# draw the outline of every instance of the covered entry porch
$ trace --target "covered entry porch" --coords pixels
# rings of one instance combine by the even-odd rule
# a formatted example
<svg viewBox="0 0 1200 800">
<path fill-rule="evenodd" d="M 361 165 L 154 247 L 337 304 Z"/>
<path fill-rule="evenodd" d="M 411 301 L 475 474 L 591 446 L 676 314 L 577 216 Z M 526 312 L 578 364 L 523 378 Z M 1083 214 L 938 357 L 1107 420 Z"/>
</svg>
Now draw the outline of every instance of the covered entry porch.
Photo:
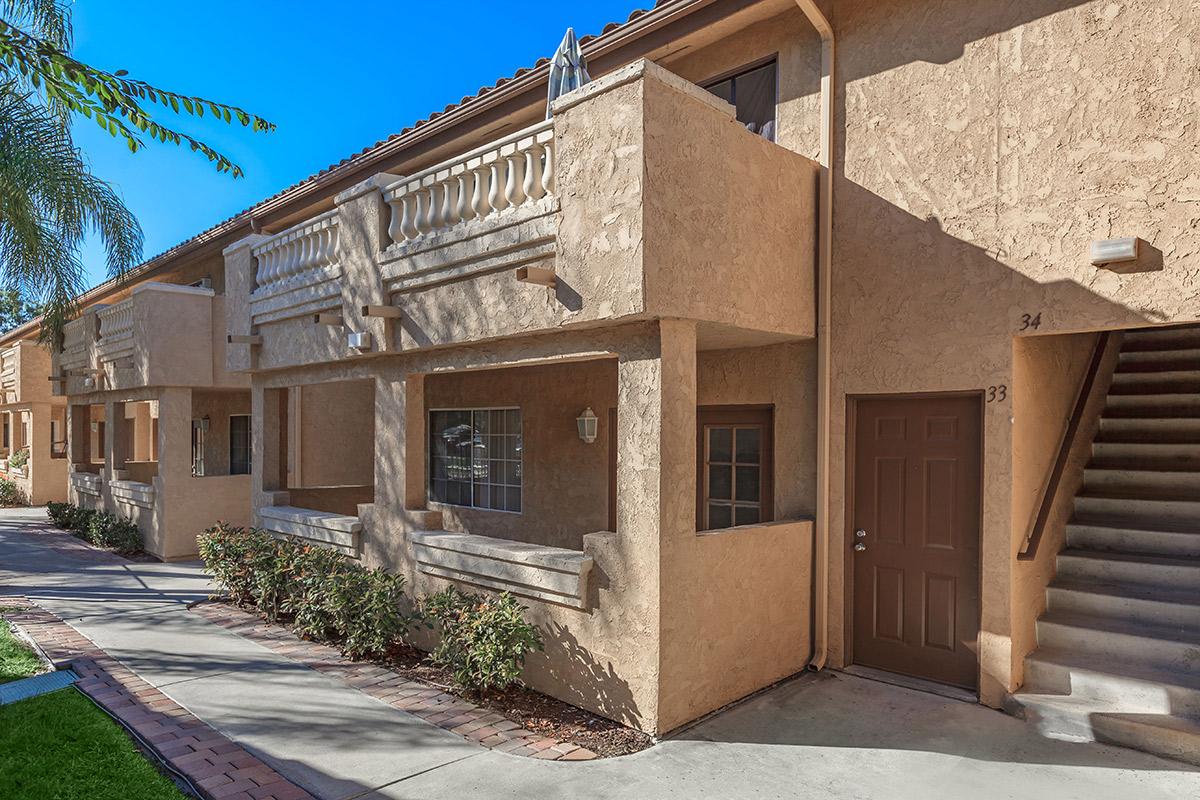
<svg viewBox="0 0 1200 800">
<path fill-rule="evenodd" d="M 375 376 L 375 502 L 359 506 L 362 559 L 404 572 L 416 597 L 453 584 L 467 591 L 508 591 L 522 600 L 545 635 L 546 649 L 528 662 L 525 680 L 539 690 L 649 731 L 666 731 L 804 668 L 809 654 L 813 414 L 810 342 L 771 343 L 716 337 L 696 323 L 670 320 L 500 342 L 486 347 L 447 349 L 389 361 Z"/>
</svg>

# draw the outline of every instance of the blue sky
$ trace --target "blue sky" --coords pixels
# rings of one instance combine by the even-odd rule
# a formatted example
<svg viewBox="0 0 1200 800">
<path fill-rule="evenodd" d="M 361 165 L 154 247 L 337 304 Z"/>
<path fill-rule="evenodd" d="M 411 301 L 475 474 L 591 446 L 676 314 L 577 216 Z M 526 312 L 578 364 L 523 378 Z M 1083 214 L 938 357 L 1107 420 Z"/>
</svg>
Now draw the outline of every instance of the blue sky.
<svg viewBox="0 0 1200 800">
<path fill-rule="evenodd" d="M 553 52 L 568 25 L 580 35 L 599 32 L 608 21 L 623 21 L 632 9 L 652 5 L 652 0 L 591 0 L 567 3 L 518 1 L 417 3 L 373 1 L 352 3 L 206 0 L 203 4 L 107 0 L 74 0 L 75 56 L 105 70 L 127 69 L 132 76 L 169 89 L 239 105 L 278 124 L 277 132 L 264 136 L 199 120 L 163 116 L 230 156 L 247 174 L 240 180 L 217 174 L 206 160 L 184 148 L 153 144 L 135 155 L 88 120 L 77 121 L 76 138 L 97 175 L 115 186 L 144 228 L 148 258 L 341 159 Z M 100 242 L 89 241 L 82 254 L 93 286 L 108 277 Z"/>
</svg>

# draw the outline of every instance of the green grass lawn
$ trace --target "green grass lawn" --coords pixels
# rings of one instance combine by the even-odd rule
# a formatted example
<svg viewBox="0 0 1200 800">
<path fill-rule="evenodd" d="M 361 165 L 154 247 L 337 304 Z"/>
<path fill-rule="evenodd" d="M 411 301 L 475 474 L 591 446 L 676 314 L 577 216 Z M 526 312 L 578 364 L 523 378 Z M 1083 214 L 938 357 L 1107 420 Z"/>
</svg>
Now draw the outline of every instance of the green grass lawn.
<svg viewBox="0 0 1200 800">
<path fill-rule="evenodd" d="M 49 694 L 0 707 L 0 798 L 7 800 L 185 800 L 186 796 L 142 756 L 124 730 L 75 689 L 68 688 Z"/>
<path fill-rule="evenodd" d="M 42 665 L 38 658 L 28 646 L 14 635 L 6 622 L 0 619 L 0 684 L 26 677 L 39 671 Z M 0 612 L 5 610 L 0 606 Z"/>
</svg>

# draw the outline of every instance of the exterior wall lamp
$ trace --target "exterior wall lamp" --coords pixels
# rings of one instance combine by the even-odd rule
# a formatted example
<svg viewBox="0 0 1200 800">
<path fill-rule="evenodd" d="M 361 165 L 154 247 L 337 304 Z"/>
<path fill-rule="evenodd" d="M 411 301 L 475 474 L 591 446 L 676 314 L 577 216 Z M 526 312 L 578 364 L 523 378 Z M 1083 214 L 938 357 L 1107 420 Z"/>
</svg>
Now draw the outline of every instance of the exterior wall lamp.
<svg viewBox="0 0 1200 800">
<path fill-rule="evenodd" d="M 584 443 L 591 444 L 596 440 L 598 431 L 598 418 L 589 406 L 576 419 L 579 437 Z"/>
</svg>

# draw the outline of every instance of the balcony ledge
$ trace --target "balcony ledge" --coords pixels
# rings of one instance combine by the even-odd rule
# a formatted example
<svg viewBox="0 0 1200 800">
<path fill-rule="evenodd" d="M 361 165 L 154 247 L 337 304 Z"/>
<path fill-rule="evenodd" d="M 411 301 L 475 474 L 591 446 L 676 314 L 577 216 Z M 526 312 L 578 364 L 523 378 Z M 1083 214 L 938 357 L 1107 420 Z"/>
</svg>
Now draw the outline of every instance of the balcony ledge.
<svg viewBox="0 0 1200 800">
<path fill-rule="evenodd" d="M 148 509 L 154 506 L 156 491 L 152 484 L 141 482 L 125 480 L 112 480 L 109 485 L 111 494 L 114 500 L 126 504 Z"/>
<path fill-rule="evenodd" d="M 443 531 L 415 531 L 408 534 L 418 570 L 430 575 L 580 609 L 587 609 L 587 586 L 593 560 L 583 552 L 498 538 Z"/>
<path fill-rule="evenodd" d="M 277 535 L 293 537 L 320 545 L 329 547 L 354 557 L 358 557 L 362 525 L 358 517 L 313 510 L 290 506 L 269 506 L 258 509 L 263 529 Z"/>
</svg>

